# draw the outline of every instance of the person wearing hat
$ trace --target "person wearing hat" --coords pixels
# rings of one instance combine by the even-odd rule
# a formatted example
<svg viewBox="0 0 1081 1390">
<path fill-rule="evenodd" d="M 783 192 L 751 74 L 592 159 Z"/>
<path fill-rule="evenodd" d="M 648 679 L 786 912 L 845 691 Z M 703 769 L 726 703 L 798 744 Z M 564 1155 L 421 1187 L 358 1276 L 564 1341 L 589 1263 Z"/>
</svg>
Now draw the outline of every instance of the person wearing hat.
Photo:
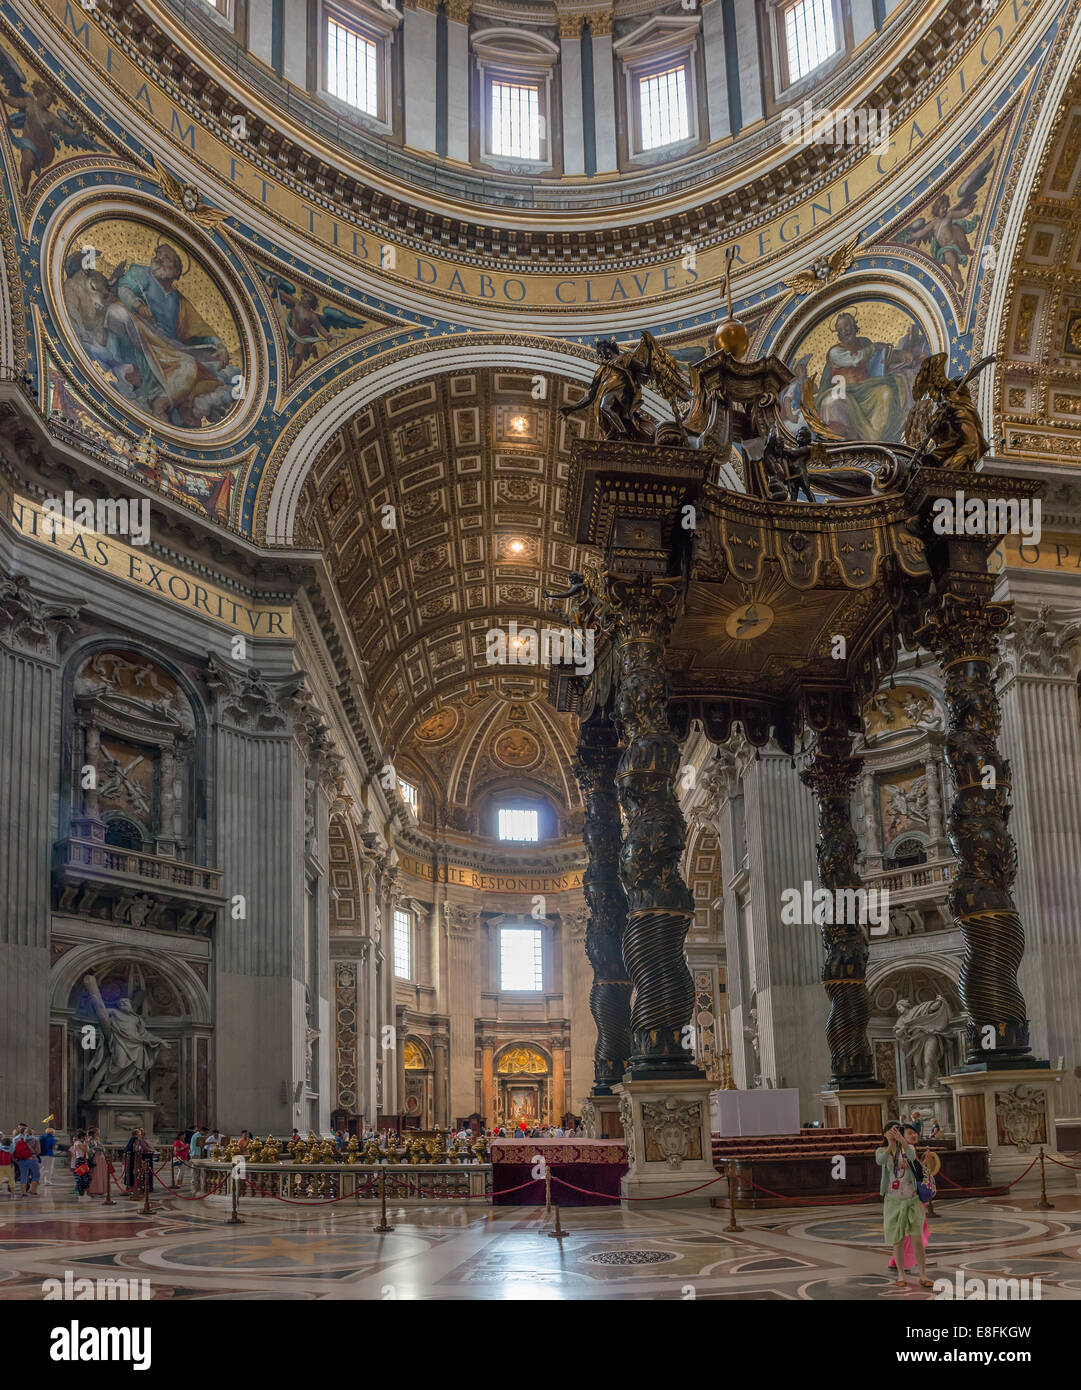
<svg viewBox="0 0 1081 1390">
<path fill-rule="evenodd" d="M 883 1225 L 885 1242 L 892 1247 L 896 1270 L 895 1287 L 905 1287 L 904 1268 L 904 1254 L 906 1238 L 910 1239 L 916 1262 L 921 1287 L 932 1288 L 934 1284 L 926 1276 L 924 1245 L 916 1239 L 925 1220 L 924 1208 L 917 1187 L 923 1180 L 923 1170 L 917 1158 L 915 1148 L 902 1133 L 899 1122 L 892 1122 L 882 1130 L 886 1143 L 876 1150 L 875 1158 L 882 1171 L 880 1190 L 883 1200 Z"/>
<path fill-rule="evenodd" d="M 941 1167 L 940 1156 L 931 1149 L 927 1149 L 918 1157 L 917 1182 L 922 1181 L 926 1187 L 931 1188 L 932 1200 L 935 1190 L 934 1179 Z M 904 1243 L 904 1272 L 910 1270 L 915 1262 L 915 1256 L 911 1237 L 906 1235 Z M 910 1124 L 904 1124 L 902 1128 L 902 1135 L 906 1144 L 911 1144 L 914 1149 L 918 1136 L 914 1127 Z M 927 1222 L 925 1204 L 921 1238 L 922 1246 L 926 1248 L 929 1241 L 929 1230 Z M 888 1269 L 897 1268 L 895 1256 L 891 1254 Z M 922 1179 L 918 1170 L 922 1168 Z"/>
</svg>

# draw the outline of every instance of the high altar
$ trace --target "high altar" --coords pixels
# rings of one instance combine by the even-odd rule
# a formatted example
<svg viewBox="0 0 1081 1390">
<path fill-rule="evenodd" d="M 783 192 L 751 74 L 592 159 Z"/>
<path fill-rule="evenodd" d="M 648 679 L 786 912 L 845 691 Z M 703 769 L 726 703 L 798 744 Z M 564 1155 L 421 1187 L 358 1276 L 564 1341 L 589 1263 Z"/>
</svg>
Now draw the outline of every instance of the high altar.
<svg viewBox="0 0 1081 1390">
<path fill-rule="evenodd" d="M 1025 935 L 1011 893 L 1017 855 L 1007 826 L 1010 773 L 1000 753 L 994 663 L 1008 609 L 993 602 L 988 560 L 997 535 L 942 533 L 931 524 L 939 498 L 1026 500 L 1040 484 L 975 471 L 987 446 L 966 382 L 946 376 L 944 354 L 925 361 L 916 379 L 907 445 L 842 442 L 820 420 L 794 437 L 783 425 L 777 401 L 792 375 L 776 357 L 744 362 L 747 333 L 731 317 L 718 328 L 715 351 L 689 377 L 647 333 L 633 352 L 602 343 L 600 367 L 588 397 L 596 436 L 576 444 L 569 488 L 569 514 L 575 540 L 597 556 L 566 592 L 573 625 L 596 633 L 595 669 L 552 668 L 550 700 L 580 718 L 577 770 L 586 809 L 588 952 L 595 973 L 590 1005 L 597 1027 L 595 1082 L 586 1115 L 596 1133 L 609 1134 L 616 1106 L 629 1150 L 623 1196 L 707 1201 L 709 1192 L 677 1197 L 714 1176 L 710 1153 L 710 1083 L 694 1061 L 692 982 L 683 951 L 694 904 L 679 869 L 686 831 L 677 798 L 681 741 L 694 721 L 720 746 L 738 725 L 755 749 L 772 742 L 790 757 L 818 802 L 818 887 L 830 890 L 831 911 L 819 917 L 831 1075 L 822 1082 L 827 1122 L 860 1130 L 880 1128 L 886 1104 L 868 1040 L 867 927 L 854 892 L 860 883 L 850 801 L 860 763 L 851 755 L 863 707 L 893 670 L 899 645 L 933 652 L 944 672 L 949 726 L 945 749 L 955 788 L 947 828 L 959 864 L 948 904 L 966 943 L 960 993 L 969 1020 L 959 1096 L 991 1097 L 1001 1073 L 1021 1073 L 1052 1105 L 1052 1073 L 1030 1053 L 1027 1011 L 1017 979 Z M 667 397 L 677 421 L 654 428 L 641 411 L 641 388 L 648 381 Z"/>
</svg>

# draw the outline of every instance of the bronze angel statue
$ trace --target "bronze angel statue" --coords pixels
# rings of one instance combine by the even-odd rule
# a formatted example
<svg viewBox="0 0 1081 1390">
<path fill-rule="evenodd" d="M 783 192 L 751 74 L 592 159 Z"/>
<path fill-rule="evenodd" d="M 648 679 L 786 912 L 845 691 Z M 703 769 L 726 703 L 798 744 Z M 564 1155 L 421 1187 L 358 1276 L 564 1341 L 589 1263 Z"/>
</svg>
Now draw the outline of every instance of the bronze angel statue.
<svg viewBox="0 0 1081 1390">
<path fill-rule="evenodd" d="M 695 366 L 690 364 L 691 384 L 684 379 L 678 361 L 648 332 L 644 332 L 635 349 L 621 350 L 618 343 L 610 339 L 600 339 L 595 350 L 601 363 L 585 396 L 576 402 L 559 407 L 564 417 L 590 408 L 597 429 L 605 439 L 692 445 L 697 448 L 713 427 L 718 406 L 715 399 L 707 399 L 701 391 Z M 649 383 L 669 402 L 676 422 L 654 427 L 642 411 L 642 389 Z"/>
<path fill-rule="evenodd" d="M 960 378 L 953 379 L 946 373 L 947 354 L 943 352 L 928 357 L 921 364 L 913 385 L 914 406 L 905 424 L 906 442 L 917 449 L 912 463 L 947 469 L 973 469 L 989 448 L 976 405 L 968 391 L 968 384 L 996 359 L 992 355 L 982 359 Z"/>
</svg>

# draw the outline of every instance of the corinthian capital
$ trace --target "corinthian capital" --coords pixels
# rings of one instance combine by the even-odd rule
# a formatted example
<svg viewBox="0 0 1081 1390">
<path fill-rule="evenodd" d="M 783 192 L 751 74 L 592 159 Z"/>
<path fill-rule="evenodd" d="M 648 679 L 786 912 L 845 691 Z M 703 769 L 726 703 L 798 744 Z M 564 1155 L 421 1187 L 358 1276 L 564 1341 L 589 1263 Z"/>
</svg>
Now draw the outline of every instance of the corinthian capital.
<svg viewBox="0 0 1081 1390">
<path fill-rule="evenodd" d="M 0 574 L 0 639 L 8 646 L 36 656 L 56 659 L 61 639 L 72 630 L 80 610 L 77 605 L 43 600 L 32 593 L 29 580 L 25 576 Z"/>
</svg>

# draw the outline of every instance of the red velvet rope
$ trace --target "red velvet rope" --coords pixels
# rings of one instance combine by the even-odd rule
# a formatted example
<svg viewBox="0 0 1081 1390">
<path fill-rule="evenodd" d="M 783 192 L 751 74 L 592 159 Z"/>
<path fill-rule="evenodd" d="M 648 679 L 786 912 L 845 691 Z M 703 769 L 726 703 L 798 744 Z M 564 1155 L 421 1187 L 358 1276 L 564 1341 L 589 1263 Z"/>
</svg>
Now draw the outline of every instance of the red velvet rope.
<svg viewBox="0 0 1081 1390">
<path fill-rule="evenodd" d="M 695 1187 L 671 1194 L 667 1193 L 654 1196 L 624 1197 L 618 1194 L 601 1193 L 581 1188 L 552 1173 L 552 1180 L 585 1195 L 603 1198 L 610 1200 L 643 1202 L 667 1200 L 700 1191 L 722 1180 L 726 1175 L 720 1175 L 716 1178 Z"/>
</svg>

